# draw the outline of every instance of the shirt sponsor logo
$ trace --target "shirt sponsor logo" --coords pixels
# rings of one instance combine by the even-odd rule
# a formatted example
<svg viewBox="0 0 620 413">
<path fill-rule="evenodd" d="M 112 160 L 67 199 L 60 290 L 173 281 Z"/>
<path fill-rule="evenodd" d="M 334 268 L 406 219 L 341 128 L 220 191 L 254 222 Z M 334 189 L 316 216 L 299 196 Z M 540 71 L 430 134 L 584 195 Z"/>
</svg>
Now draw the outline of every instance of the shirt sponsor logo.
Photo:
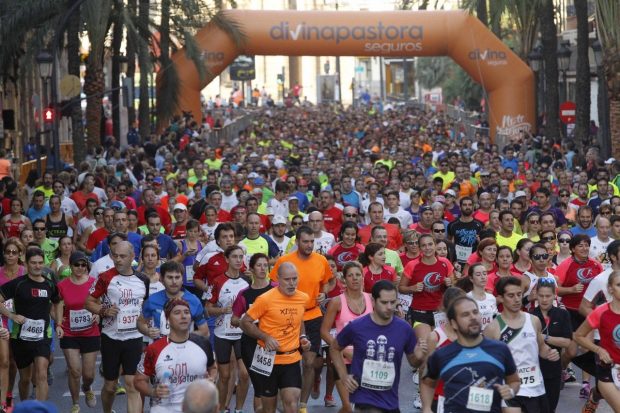
<svg viewBox="0 0 620 413">
<path fill-rule="evenodd" d="M 43 289 L 38 289 L 33 288 L 31 291 L 32 297 L 48 298 L 48 291 Z"/>
</svg>

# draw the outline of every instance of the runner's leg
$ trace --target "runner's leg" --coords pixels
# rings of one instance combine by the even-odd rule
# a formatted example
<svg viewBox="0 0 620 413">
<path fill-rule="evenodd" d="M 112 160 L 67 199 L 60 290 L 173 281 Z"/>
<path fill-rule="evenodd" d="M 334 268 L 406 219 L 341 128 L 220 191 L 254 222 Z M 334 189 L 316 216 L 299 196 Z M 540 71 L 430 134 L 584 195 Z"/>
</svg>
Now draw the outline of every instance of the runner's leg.
<svg viewBox="0 0 620 413">
<path fill-rule="evenodd" d="M 36 399 L 40 401 L 45 401 L 48 397 L 48 392 L 47 371 L 49 364 L 49 359 L 46 357 L 41 357 L 39 356 L 34 358 L 34 364 L 36 372 Z"/>
<path fill-rule="evenodd" d="M 68 383 L 69 389 L 72 399 L 73 404 L 78 404 L 79 400 L 80 382 L 82 374 L 82 361 L 80 355 L 80 349 L 67 348 L 62 350 L 63 351 L 68 367 L 69 371 L 68 378 Z"/>
</svg>

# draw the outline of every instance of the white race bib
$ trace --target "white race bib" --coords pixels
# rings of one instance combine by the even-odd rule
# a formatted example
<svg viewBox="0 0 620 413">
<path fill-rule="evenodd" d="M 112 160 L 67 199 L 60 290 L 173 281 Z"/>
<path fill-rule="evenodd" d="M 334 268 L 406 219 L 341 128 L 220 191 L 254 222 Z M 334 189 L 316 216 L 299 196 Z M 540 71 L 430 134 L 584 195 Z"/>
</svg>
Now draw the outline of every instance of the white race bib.
<svg viewBox="0 0 620 413">
<path fill-rule="evenodd" d="M 189 282 L 193 282 L 194 276 L 194 270 L 193 265 L 186 265 L 185 267 L 186 281 Z"/>
<path fill-rule="evenodd" d="M 91 327 L 93 321 L 91 312 L 85 309 L 79 310 L 70 310 L 70 330 L 74 332 L 81 331 L 85 330 Z"/>
<path fill-rule="evenodd" d="M 481 329 L 484 330 L 493 320 L 494 313 L 492 312 L 484 312 L 482 313 L 481 314 Z"/>
<path fill-rule="evenodd" d="M 491 409 L 493 401 L 493 390 L 477 387 L 470 387 L 469 390 L 468 401 L 466 406 L 468 409 L 486 412 L 489 412 Z"/>
<path fill-rule="evenodd" d="M 27 341 L 36 341 L 44 339 L 45 320 L 35 320 L 26 318 L 24 324 L 22 324 L 20 332 L 20 339 Z"/>
<path fill-rule="evenodd" d="M 612 378 L 614 383 L 616 387 L 620 390 L 620 365 L 616 364 L 611 368 Z"/>
<path fill-rule="evenodd" d="M 444 413 L 444 409 L 445 397 L 440 395 L 439 397 L 438 395 L 437 409 L 437 413 Z"/>
<path fill-rule="evenodd" d="M 534 387 L 538 386 L 542 381 L 541 372 L 539 367 L 535 366 L 524 366 L 526 367 L 519 368 L 518 372 L 521 384 L 521 387 L 527 388 Z"/>
<path fill-rule="evenodd" d="M 249 369 L 259 374 L 266 376 L 270 376 L 272 372 L 275 363 L 275 359 L 276 351 L 268 351 L 264 348 L 257 344 L 253 357 L 252 363 Z"/>
<path fill-rule="evenodd" d="M 445 327 L 448 323 L 446 313 L 442 312 L 435 312 L 434 314 L 435 328 L 441 327 Z"/>
<path fill-rule="evenodd" d="M 232 326 L 231 322 L 232 318 L 232 314 L 225 314 L 223 318 L 224 328 L 225 326 L 224 333 L 227 338 L 233 339 L 237 339 L 241 338 L 242 332 L 241 328 Z"/>
<path fill-rule="evenodd" d="M 407 312 L 410 307 L 412 303 L 413 298 L 411 294 L 402 294 L 398 293 L 398 298 L 402 307 L 402 311 Z"/>
<path fill-rule="evenodd" d="M 385 391 L 391 389 L 395 378 L 395 368 L 393 362 L 379 361 L 366 359 L 364 361 L 361 380 L 361 387 L 373 390 Z"/>
<path fill-rule="evenodd" d="M 463 262 L 467 262 L 467 261 L 469 257 L 472 253 L 472 248 L 471 246 L 467 246 L 455 245 L 455 248 L 457 261 Z"/>
<path fill-rule="evenodd" d="M 122 308 L 116 316 L 117 320 L 117 328 L 118 332 L 133 332 L 137 330 L 137 320 L 140 314 L 140 308 L 132 306 L 133 307 L 128 307 Z"/>
<path fill-rule="evenodd" d="M 159 327 L 160 335 L 167 335 L 170 333 L 170 329 L 169 324 L 166 318 L 165 313 L 166 312 L 162 311 L 160 317 L 160 322 Z"/>
</svg>

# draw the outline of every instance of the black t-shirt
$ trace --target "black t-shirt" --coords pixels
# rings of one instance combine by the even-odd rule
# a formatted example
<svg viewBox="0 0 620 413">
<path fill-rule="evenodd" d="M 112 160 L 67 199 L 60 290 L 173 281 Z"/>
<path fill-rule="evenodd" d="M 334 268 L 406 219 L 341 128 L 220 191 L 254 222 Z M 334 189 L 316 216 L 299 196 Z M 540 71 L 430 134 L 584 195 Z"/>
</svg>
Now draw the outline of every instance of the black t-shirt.
<svg viewBox="0 0 620 413">
<path fill-rule="evenodd" d="M 542 312 L 538 306 L 530 312 L 539 318 L 541 323 L 543 336 L 548 335 L 554 337 L 559 337 L 572 339 L 572 330 L 570 314 L 566 310 L 556 307 L 552 307 L 548 313 L 548 320 L 544 319 Z M 562 372 L 561 359 L 555 362 L 540 358 L 539 360 L 542 374 L 545 379 L 560 377 Z M 553 348 L 561 352 L 561 348 L 550 345 Z"/>
<path fill-rule="evenodd" d="M 15 313 L 32 320 L 45 320 L 45 328 L 44 333 L 46 338 L 51 338 L 52 331 L 49 327 L 51 304 L 56 304 L 60 302 L 60 298 L 58 289 L 55 283 L 46 278 L 43 282 L 37 282 L 33 280 L 27 275 L 23 275 L 8 282 L 0 287 L 0 294 L 5 301 L 12 299 Z M 20 332 L 22 326 L 17 323 L 12 323 L 11 338 L 19 338 Z"/>
<path fill-rule="evenodd" d="M 472 252 L 475 251 L 478 243 L 477 236 L 484 226 L 483 223 L 475 219 L 470 222 L 463 222 L 459 219 L 452 222 L 448 225 L 448 235 L 453 239 L 455 246 L 470 247 Z M 459 262 L 464 262 L 466 261 L 460 258 Z"/>
</svg>

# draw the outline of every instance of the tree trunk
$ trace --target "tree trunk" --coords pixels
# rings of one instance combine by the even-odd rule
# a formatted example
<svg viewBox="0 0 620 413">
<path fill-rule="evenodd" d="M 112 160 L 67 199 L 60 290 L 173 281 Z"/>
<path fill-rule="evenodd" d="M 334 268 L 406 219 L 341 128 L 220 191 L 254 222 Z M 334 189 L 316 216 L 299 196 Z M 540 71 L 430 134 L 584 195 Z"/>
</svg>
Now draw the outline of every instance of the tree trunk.
<svg viewBox="0 0 620 413">
<path fill-rule="evenodd" d="M 577 21 L 577 57 L 576 80 L 575 88 L 576 92 L 576 114 L 575 141 L 578 148 L 589 141 L 590 101 L 590 75 L 589 52 L 588 25 L 588 19 L 587 0 L 574 0 L 574 4 Z"/>
<path fill-rule="evenodd" d="M 502 39 L 501 26 L 501 15 L 503 11 L 501 7 L 501 2 L 497 0 L 491 0 L 489 9 L 490 13 L 490 19 L 491 29 L 494 34 L 500 39 Z"/>
<path fill-rule="evenodd" d="M 68 73 L 75 76 L 80 77 L 80 40 L 79 36 L 80 32 L 80 14 L 78 9 L 71 16 L 68 21 L 67 28 L 67 45 L 66 47 L 68 59 Z M 77 166 L 79 162 L 83 161 L 86 156 L 86 147 L 84 137 L 83 116 L 80 102 L 79 101 L 71 105 L 71 123 L 74 164 Z M 74 4 L 76 0 L 69 0 L 68 9 Z"/>
<path fill-rule="evenodd" d="M 140 73 L 139 92 L 139 107 L 138 111 L 139 125 L 139 132 L 142 142 L 150 136 L 151 129 L 150 120 L 149 84 L 149 60 L 150 54 L 146 51 L 141 51 L 138 56 L 139 60 Z M 145 28 L 148 27 L 150 0 L 139 0 L 139 14 L 141 34 L 143 38 L 147 39 L 151 36 Z"/>
<path fill-rule="evenodd" d="M 488 26 L 488 18 L 487 1 L 485 0 L 477 0 L 476 11 L 477 18 L 486 26 Z"/>
<path fill-rule="evenodd" d="M 103 55 L 97 57 L 95 53 L 91 52 L 88 58 L 84 86 L 84 93 L 88 96 L 87 101 L 86 116 L 87 138 L 87 147 L 94 148 L 102 145 L 101 134 L 102 108 L 101 102 L 103 93 L 105 88 L 105 84 L 103 70 Z"/>
<path fill-rule="evenodd" d="M 170 70 L 174 70 L 170 57 L 170 0 L 161 0 L 161 13 L 160 36 L 160 47 L 161 53 L 159 59 L 161 63 L 160 71 L 163 77 L 163 72 Z M 164 102 L 163 100 L 157 99 L 156 103 L 157 107 L 158 121 L 165 118 L 164 113 L 163 106 L 169 104 L 169 102 Z M 200 114 L 194 114 L 195 118 L 198 122 L 201 122 L 201 118 Z"/>
<path fill-rule="evenodd" d="M 120 110 L 121 106 L 120 97 L 120 61 L 119 63 L 120 50 L 123 38 L 123 27 L 121 23 L 122 18 L 121 13 L 122 4 L 117 11 L 113 24 L 112 39 L 112 63 L 111 78 L 112 100 L 113 133 L 116 140 L 116 144 L 120 146 L 121 138 L 120 133 L 121 129 Z"/>
<path fill-rule="evenodd" d="M 540 16 L 540 26 L 544 60 L 545 94 L 545 109 L 546 118 L 545 135 L 558 142 L 561 136 L 559 118 L 559 94 L 558 83 L 559 77 L 558 73 L 557 52 L 557 31 L 555 23 L 555 10 L 553 0 L 543 0 Z"/>
<path fill-rule="evenodd" d="M 611 138 L 612 156 L 616 159 L 620 159 L 620 97 L 617 93 L 615 97 L 611 96 L 609 101 L 610 109 L 610 132 Z"/>
<path fill-rule="evenodd" d="M 136 68 L 136 50 L 137 46 L 131 36 L 128 36 L 127 41 L 126 55 L 128 60 L 127 65 L 127 72 L 126 74 L 128 78 L 133 80 L 135 78 Z M 132 100 L 129 104 L 127 111 L 128 111 L 128 125 L 131 127 L 134 123 L 136 119 L 136 111 Z M 127 5 L 128 10 L 129 8 L 130 15 L 137 15 L 137 4 L 136 0 L 128 0 Z M 133 91 L 131 91 L 130 96 L 133 96 Z"/>
</svg>

